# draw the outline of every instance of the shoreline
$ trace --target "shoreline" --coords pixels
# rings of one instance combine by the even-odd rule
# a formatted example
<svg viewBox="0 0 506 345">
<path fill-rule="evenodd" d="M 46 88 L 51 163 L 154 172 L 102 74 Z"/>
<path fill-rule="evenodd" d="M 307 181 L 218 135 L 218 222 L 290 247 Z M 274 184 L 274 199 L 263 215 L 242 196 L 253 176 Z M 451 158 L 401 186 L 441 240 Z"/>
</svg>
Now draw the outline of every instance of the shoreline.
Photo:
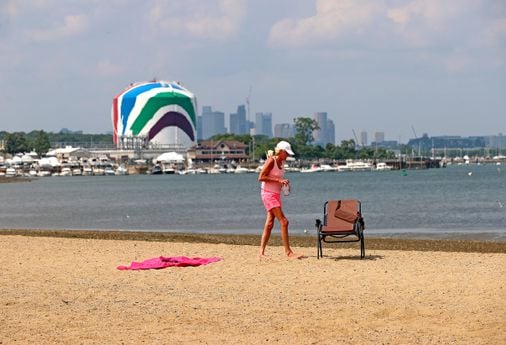
<svg viewBox="0 0 506 345">
<path fill-rule="evenodd" d="M 168 232 L 91 230 L 61 230 L 39 229 L 0 229 L 0 235 L 15 235 L 37 237 L 72 238 L 89 239 L 159 242 L 217 244 L 255 246 L 259 245 L 261 233 L 257 235 L 247 234 L 218 234 L 196 233 Z M 366 256 L 368 250 L 428 251 L 474 253 L 506 253 L 506 241 L 501 241 L 470 239 L 417 239 L 397 237 L 379 237 L 366 235 Z M 312 234 L 307 236 L 290 235 L 290 245 L 294 247 L 311 248 L 316 249 L 316 236 Z M 346 244 L 324 244 L 324 248 L 358 248 L 358 242 Z M 281 246 L 280 234 L 272 234 L 268 246 Z"/>
</svg>

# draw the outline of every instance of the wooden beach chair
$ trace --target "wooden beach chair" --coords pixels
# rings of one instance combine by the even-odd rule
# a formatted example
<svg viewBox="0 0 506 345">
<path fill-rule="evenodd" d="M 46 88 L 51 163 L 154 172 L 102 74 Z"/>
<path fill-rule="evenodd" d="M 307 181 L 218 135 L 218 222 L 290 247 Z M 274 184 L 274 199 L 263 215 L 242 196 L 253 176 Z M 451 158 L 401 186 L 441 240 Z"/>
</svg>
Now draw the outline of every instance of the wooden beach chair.
<svg viewBox="0 0 506 345">
<path fill-rule="evenodd" d="M 360 257 L 364 259 L 365 255 L 364 231 L 365 225 L 361 210 L 361 202 L 357 200 L 352 199 L 350 200 L 330 200 L 324 203 L 324 213 L 323 222 L 319 219 L 316 220 L 317 239 L 317 258 L 323 257 L 323 250 L 322 246 L 323 242 L 328 243 L 337 243 L 360 242 Z"/>
</svg>

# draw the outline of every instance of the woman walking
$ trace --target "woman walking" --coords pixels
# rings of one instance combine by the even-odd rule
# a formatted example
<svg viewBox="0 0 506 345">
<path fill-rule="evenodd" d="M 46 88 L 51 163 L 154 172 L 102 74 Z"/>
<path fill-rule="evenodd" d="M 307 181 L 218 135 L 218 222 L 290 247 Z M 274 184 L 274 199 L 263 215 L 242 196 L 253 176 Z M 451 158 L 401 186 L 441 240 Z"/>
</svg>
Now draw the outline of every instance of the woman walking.
<svg viewBox="0 0 506 345">
<path fill-rule="evenodd" d="M 275 219 L 279 220 L 281 236 L 284 248 L 285 255 L 289 258 L 299 259 L 303 256 L 293 252 L 289 245 L 288 226 L 289 223 L 282 210 L 281 191 L 282 188 L 289 188 L 289 181 L 284 178 L 284 162 L 288 156 L 293 156 L 294 154 L 289 143 L 285 141 L 281 141 L 276 145 L 274 153 L 270 150 L 267 155 L 267 160 L 264 165 L 258 179 L 261 183 L 261 197 L 267 212 L 266 219 L 261 240 L 260 250 L 258 256 L 260 258 L 268 258 L 265 254 L 265 250 L 273 228 Z"/>
</svg>

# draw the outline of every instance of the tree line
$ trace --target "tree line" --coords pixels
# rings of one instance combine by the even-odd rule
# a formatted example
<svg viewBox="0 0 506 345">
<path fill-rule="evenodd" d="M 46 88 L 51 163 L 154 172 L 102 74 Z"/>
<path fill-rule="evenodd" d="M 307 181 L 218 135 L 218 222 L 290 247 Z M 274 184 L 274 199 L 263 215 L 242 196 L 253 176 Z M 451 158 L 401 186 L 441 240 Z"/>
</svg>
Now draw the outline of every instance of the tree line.
<svg viewBox="0 0 506 345">
<path fill-rule="evenodd" d="M 394 153 L 383 148 L 362 147 L 358 148 L 353 139 L 341 141 L 340 145 L 328 144 L 324 147 L 314 145 L 313 132 L 319 129 L 318 122 L 308 117 L 299 117 L 294 119 L 295 129 L 295 135 L 291 138 L 272 138 L 262 135 L 252 135 L 219 134 L 209 138 L 215 141 L 224 140 L 234 140 L 248 145 L 250 157 L 256 160 L 265 158 L 266 152 L 273 149 L 278 141 L 287 140 L 291 143 L 297 157 L 301 159 L 327 159 L 331 160 L 354 159 L 391 159 L 395 157 Z M 62 143 L 76 147 L 86 143 L 93 143 L 97 145 L 111 145 L 113 141 L 112 134 L 85 134 L 78 132 L 64 132 L 54 133 L 41 130 L 35 130 L 28 133 L 20 132 L 9 133 L 4 131 L 0 131 L 0 140 L 4 140 L 6 153 L 13 154 L 35 151 L 41 157 L 56 143 Z"/>
<path fill-rule="evenodd" d="M 12 155 L 19 153 L 31 152 L 33 150 L 40 156 L 45 155 L 52 146 L 52 145 L 63 144 L 77 147 L 89 142 L 102 145 L 104 144 L 108 145 L 112 145 L 112 134 L 85 134 L 77 132 L 60 132 L 56 133 L 50 132 L 46 132 L 42 130 L 35 130 L 28 133 L 22 132 L 15 132 L 11 133 L 4 131 L 0 131 L 0 138 L 4 143 L 4 151 Z"/>
</svg>

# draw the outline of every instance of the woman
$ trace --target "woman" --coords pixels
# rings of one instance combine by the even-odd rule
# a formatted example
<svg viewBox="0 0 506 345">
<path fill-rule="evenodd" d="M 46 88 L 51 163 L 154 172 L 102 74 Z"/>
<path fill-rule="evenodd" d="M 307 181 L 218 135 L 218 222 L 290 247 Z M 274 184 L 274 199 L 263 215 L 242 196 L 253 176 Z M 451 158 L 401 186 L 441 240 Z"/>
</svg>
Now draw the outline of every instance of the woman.
<svg viewBox="0 0 506 345">
<path fill-rule="evenodd" d="M 296 254 L 292 251 L 289 245 L 288 228 L 289 223 L 282 210 L 281 194 L 280 194 L 282 186 L 289 187 L 289 181 L 284 178 L 284 162 L 289 155 L 293 156 L 294 154 L 289 143 L 285 141 L 280 141 L 275 148 L 275 152 L 269 151 L 267 155 L 267 160 L 264 165 L 258 179 L 261 183 L 261 197 L 267 212 L 266 219 L 261 240 L 260 250 L 258 256 L 260 258 L 268 258 L 265 254 L 265 250 L 271 234 L 274 224 L 274 218 L 279 219 L 281 236 L 284 247 L 285 255 L 289 258 L 299 259 L 303 255 Z"/>
</svg>

